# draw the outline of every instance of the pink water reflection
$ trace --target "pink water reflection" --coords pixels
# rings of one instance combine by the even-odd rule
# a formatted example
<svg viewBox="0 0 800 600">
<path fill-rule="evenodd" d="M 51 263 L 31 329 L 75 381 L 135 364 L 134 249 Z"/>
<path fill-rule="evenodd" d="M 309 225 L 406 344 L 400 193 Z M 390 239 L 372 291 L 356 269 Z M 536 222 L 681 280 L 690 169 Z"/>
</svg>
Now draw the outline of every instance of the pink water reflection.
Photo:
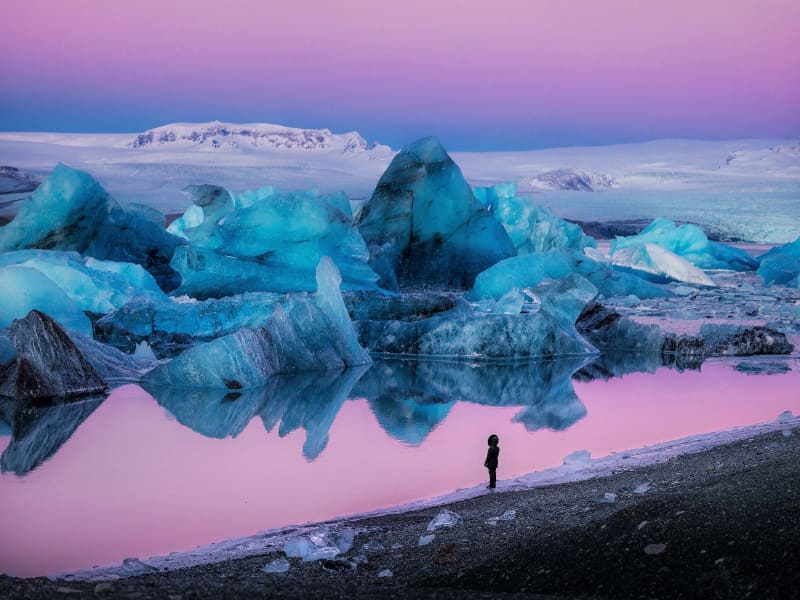
<svg viewBox="0 0 800 600">
<path fill-rule="evenodd" d="M 238 438 L 208 439 L 173 420 L 156 402 L 137 386 L 121 387 L 80 426 L 72 438 L 52 458 L 23 478 L 6 473 L 0 479 L 0 528 L 6 541 L 0 551 L 0 571 L 25 577 L 120 561 L 129 556 L 145 557 L 180 550 L 281 525 L 320 519 L 388 506 L 477 484 L 486 476 L 482 467 L 486 436 L 491 430 L 501 437 L 501 479 L 560 464 L 565 454 L 586 447 L 596 456 L 704 432 L 771 420 L 784 410 L 800 411 L 800 372 L 764 377 L 747 376 L 721 364 L 706 364 L 701 372 L 679 373 L 662 368 L 654 374 L 634 374 L 605 382 L 575 383 L 575 388 L 589 414 L 564 432 L 529 432 L 510 419 L 521 409 L 488 407 L 459 401 L 446 418 L 420 446 L 407 446 L 384 433 L 365 399 L 346 401 L 331 428 L 329 445 L 314 463 L 303 459 L 304 432 L 300 429 L 283 438 L 265 431 L 261 419 L 253 419 Z M 0 451 L 8 445 L 9 437 L 1 437 Z"/>
</svg>

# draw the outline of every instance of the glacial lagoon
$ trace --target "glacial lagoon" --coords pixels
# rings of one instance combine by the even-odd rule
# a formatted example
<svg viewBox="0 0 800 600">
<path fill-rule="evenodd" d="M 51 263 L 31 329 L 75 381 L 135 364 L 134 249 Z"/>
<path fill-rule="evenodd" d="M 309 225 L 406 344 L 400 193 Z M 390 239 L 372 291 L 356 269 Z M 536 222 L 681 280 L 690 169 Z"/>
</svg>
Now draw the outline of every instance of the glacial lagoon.
<svg viewBox="0 0 800 600">
<path fill-rule="evenodd" d="M 276 379 L 268 388 L 238 392 L 168 389 L 146 391 L 137 385 L 122 385 L 103 398 L 29 409 L 0 430 L 0 528 L 8 541 L 0 552 L 0 571 L 22 576 L 51 574 L 185 550 L 267 529 L 384 508 L 481 484 L 487 475 L 482 465 L 488 433 L 501 436 L 500 480 L 560 465 L 567 454 L 585 448 L 598 457 L 692 435 L 774 420 L 782 411 L 800 412 L 800 366 L 796 357 L 711 358 L 694 371 L 667 368 L 655 356 L 617 356 L 611 369 L 599 369 L 576 359 L 511 365 L 377 359 L 373 367 Z M 609 371 L 626 374 L 603 379 Z"/>
</svg>

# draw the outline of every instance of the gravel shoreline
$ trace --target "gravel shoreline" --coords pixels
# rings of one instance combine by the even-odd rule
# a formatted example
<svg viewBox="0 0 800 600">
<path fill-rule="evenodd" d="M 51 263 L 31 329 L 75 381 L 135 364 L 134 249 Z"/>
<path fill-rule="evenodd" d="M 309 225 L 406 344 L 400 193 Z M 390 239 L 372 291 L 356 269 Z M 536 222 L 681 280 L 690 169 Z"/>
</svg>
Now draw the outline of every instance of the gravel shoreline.
<svg viewBox="0 0 800 600">
<path fill-rule="evenodd" d="M 429 522 L 444 508 L 439 506 L 399 513 L 357 518 L 341 522 L 357 531 L 354 546 L 342 559 L 301 563 L 295 558 L 287 574 L 266 574 L 261 569 L 283 553 L 276 552 L 105 582 L 26 579 L 0 576 L 0 598 L 104 597 L 109 598 L 239 598 L 243 597 L 320 598 L 800 598 L 800 430 L 795 422 L 787 435 L 780 430 L 601 477 L 522 490 L 498 491 L 443 505 L 463 518 L 452 529 L 437 529 L 433 543 L 417 546 Z M 492 525 L 486 521 L 509 510 L 517 511 L 514 519 Z M 367 558 L 353 569 L 350 561 L 362 554 Z M 645 480 L 651 487 L 642 493 L 633 492 Z M 614 501 L 599 501 L 607 494 L 617 494 Z M 361 550 L 366 542 L 372 542 L 373 552 Z M 388 568 L 392 577 L 377 577 Z"/>
</svg>

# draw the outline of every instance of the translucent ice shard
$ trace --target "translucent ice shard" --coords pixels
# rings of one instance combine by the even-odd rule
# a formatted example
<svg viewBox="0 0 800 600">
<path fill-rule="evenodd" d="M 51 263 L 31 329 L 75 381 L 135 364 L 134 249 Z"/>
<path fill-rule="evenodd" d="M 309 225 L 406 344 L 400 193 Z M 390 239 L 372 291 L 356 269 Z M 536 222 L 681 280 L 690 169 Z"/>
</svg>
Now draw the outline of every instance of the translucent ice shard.
<svg viewBox="0 0 800 600">
<path fill-rule="evenodd" d="M 456 513 L 447 509 L 442 509 L 429 523 L 426 531 L 433 532 L 440 528 L 451 528 L 458 524 L 462 521 L 462 517 Z"/>
<path fill-rule="evenodd" d="M 170 362 L 151 371 L 146 379 L 150 384 L 223 388 L 236 390 L 262 386 L 275 374 L 297 371 L 336 370 L 371 363 L 369 356 L 359 344 L 338 289 L 341 279 L 335 264 L 324 256 L 317 267 L 317 281 L 318 293 L 312 298 L 296 300 L 286 311 L 280 304 L 276 306 L 264 327 L 253 329 L 245 328 L 207 343 L 192 347 Z"/>
<path fill-rule="evenodd" d="M 29 200 L 23 203 L 13 221 L 0 229 L 0 251 L 33 249 L 70 250 L 102 260 L 139 264 L 149 271 L 163 288 L 169 290 L 177 285 L 177 274 L 168 266 L 174 250 L 182 243 L 181 239 L 166 232 L 164 226 L 135 210 L 126 210 L 120 207 L 97 182 L 87 173 L 59 164 L 48 179 L 38 187 Z"/>
<path fill-rule="evenodd" d="M 397 281 L 403 286 L 425 283 L 461 287 L 469 287 L 477 274 L 498 261 L 517 254 L 503 226 L 477 200 L 459 169 L 436 138 L 428 137 L 409 144 L 396 155 L 380 179 L 375 190 L 358 217 L 358 226 L 370 250 L 372 267 L 381 275 L 381 286 L 390 287 Z"/>
<path fill-rule="evenodd" d="M 692 224 L 677 225 L 668 219 L 659 218 L 654 220 L 650 225 L 637 235 L 628 237 L 618 237 L 612 242 L 611 249 L 612 254 L 621 249 L 644 244 L 654 244 L 662 247 L 683 258 L 701 269 L 727 269 L 739 271 L 756 270 L 759 262 L 743 250 L 709 240 L 701 228 Z"/>
<path fill-rule="evenodd" d="M 639 275 L 658 283 L 673 281 L 709 286 L 715 285 L 711 279 L 701 270 L 688 261 L 665 248 L 651 243 L 645 243 L 639 245 L 627 246 L 617 250 L 612 255 L 612 261 L 615 266 L 629 269 Z"/>
<path fill-rule="evenodd" d="M 288 571 L 290 567 L 290 563 L 283 557 L 280 557 L 270 562 L 262 568 L 262 572 L 267 573 L 284 573 Z"/>
<path fill-rule="evenodd" d="M 588 246 L 593 247 L 597 244 L 594 239 L 584 234 L 579 225 L 571 223 L 557 217 L 547 208 L 535 205 L 530 198 L 517 197 L 516 192 L 516 185 L 512 183 L 504 183 L 489 187 L 475 187 L 474 192 L 479 201 L 493 214 L 506 230 L 518 254 L 542 252 L 561 248 L 565 249 L 580 250 Z"/>
</svg>

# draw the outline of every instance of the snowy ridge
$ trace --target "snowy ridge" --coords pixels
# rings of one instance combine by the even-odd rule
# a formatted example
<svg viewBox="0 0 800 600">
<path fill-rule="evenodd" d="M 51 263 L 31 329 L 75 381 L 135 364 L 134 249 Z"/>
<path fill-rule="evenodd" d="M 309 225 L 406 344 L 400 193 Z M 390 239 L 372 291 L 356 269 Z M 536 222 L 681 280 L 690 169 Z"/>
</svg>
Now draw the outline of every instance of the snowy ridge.
<svg viewBox="0 0 800 600">
<path fill-rule="evenodd" d="M 99 566 L 66 574 L 50 576 L 73 580 L 113 580 L 159 570 L 185 568 L 266 553 L 280 549 L 287 540 L 313 531 L 324 525 L 337 525 L 358 518 L 395 514 L 437 506 L 471 498 L 487 493 L 483 483 L 471 488 L 459 489 L 439 497 L 424 499 L 393 507 L 297 526 L 288 526 L 267 530 L 251 536 L 230 539 L 182 552 L 173 552 L 168 555 L 149 558 L 143 563 L 137 559 L 127 559 L 120 565 Z M 762 434 L 800 427 L 800 417 L 785 412 L 774 421 L 726 430 L 695 435 L 633 450 L 613 453 L 605 457 L 583 461 L 577 461 L 498 482 L 498 491 L 514 491 L 578 481 L 609 475 L 621 469 L 631 469 L 661 463 L 679 455 L 699 452 L 713 447 L 736 442 Z"/>
<path fill-rule="evenodd" d="M 528 180 L 528 184 L 533 191 L 540 191 L 557 190 L 589 192 L 618 186 L 618 181 L 610 175 L 593 170 L 575 169 L 557 169 L 542 173 Z"/>
<path fill-rule="evenodd" d="M 174 123 L 148 130 L 136 136 L 128 145 L 132 148 L 146 148 L 172 146 L 192 146 L 203 148 L 237 150 L 244 147 L 297 150 L 336 150 L 347 153 L 356 153 L 365 152 L 371 149 L 366 140 L 356 131 L 339 134 L 334 134 L 328 129 L 303 129 L 265 123 L 238 124 L 214 121 L 206 123 Z"/>
</svg>

